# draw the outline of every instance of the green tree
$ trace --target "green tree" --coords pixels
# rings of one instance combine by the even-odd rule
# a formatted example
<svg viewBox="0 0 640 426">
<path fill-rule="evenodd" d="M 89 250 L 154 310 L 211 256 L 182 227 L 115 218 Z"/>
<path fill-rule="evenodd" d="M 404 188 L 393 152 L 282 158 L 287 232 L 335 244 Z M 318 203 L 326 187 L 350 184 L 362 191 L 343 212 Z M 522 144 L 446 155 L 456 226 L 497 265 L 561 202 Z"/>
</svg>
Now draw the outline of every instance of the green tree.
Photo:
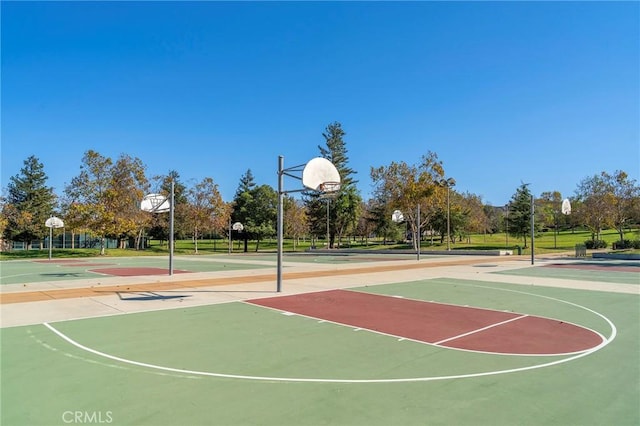
<svg viewBox="0 0 640 426">
<path fill-rule="evenodd" d="M 183 238 L 186 236 L 188 229 L 187 220 L 188 203 L 186 194 L 187 190 L 186 186 L 181 180 L 180 175 L 176 170 L 171 170 L 165 175 L 159 175 L 153 177 L 156 189 L 152 192 L 158 193 L 170 199 L 171 195 L 171 185 L 173 181 L 174 205 L 174 237 Z M 151 214 L 148 234 L 153 238 L 157 239 L 163 242 L 169 240 L 170 217 L 169 213 Z"/>
<path fill-rule="evenodd" d="M 233 222 L 241 222 L 244 227 L 242 234 L 244 241 L 244 251 L 248 252 L 248 240 L 253 239 L 257 240 L 256 251 L 258 250 L 260 241 L 265 237 L 275 235 L 277 215 L 277 193 L 273 188 L 268 185 L 262 185 L 258 186 L 255 182 L 251 170 L 247 170 L 247 172 L 242 176 L 234 198 L 234 209 L 232 215 Z"/>
<path fill-rule="evenodd" d="M 250 235 L 246 227 L 247 221 L 249 220 L 253 206 L 253 197 L 252 193 L 256 186 L 253 174 L 249 168 L 241 177 L 238 187 L 234 196 L 233 205 L 233 210 L 231 216 L 233 222 L 240 222 L 245 227 L 241 233 L 244 243 L 244 252 L 248 252 L 248 240 Z"/>
<path fill-rule="evenodd" d="M 508 226 L 509 234 L 517 238 L 523 238 L 524 244 L 524 248 L 527 248 L 527 237 L 531 232 L 531 209 L 532 195 L 528 188 L 528 184 L 522 184 L 516 191 L 516 192 L 512 197 L 509 206 Z M 535 221 L 534 226 L 534 234 L 539 229 L 539 225 L 538 221 Z"/>
<path fill-rule="evenodd" d="M 327 248 L 333 248 L 336 238 L 340 241 L 342 236 L 355 229 L 360 211 L 360 206 L 362 199 L 356 186 L 357 182 L 354 178 L 355 172 L 349 165 L 348 152 L 344 138 L 346 134 L 338 121 L 328 125 L 322 135 L 325 140 L 325 146 L 318 145 L 321 156 L 331 162 L 337 169 L 341 179 L 340 190 L 331 197 L 325 198 L 320 194 L 305 192 L 304 199 L 310 219 L 311 230 L 316 235 L 326 235 L 327 213 L 329 216 L 329 240 L 327 244 Z"/>
<path fill-rule="evenodd" d="M 7 196 L 2 211 L 2 215 L 6 223 L 3 234 L 6 239 L 16 241 L 24 241 L 29 249 L 33 240 L 41 240 L 40 246 L 42 249 L 42 241 L 48 234 L 48 229 L 45 225 L 45 221 L 53 214 L 56 203 L 56 197 L 51 187 L 46 186 L 47 177 L 42 163 L 34 156 L 30 156 L 24 161 L 24 165 L 19 174 L 11 177 L 7 189 Z"/>
</svg>

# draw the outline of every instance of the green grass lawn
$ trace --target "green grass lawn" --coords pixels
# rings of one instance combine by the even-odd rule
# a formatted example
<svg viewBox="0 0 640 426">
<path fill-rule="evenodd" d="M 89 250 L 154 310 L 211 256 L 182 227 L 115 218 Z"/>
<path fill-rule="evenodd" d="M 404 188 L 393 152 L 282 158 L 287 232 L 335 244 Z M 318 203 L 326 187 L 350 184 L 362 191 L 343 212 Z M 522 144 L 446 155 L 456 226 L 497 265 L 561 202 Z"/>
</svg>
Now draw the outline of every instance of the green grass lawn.
<svg viewBox="0 0 640 426">
<path fill-rule="evenodd" d="M 518 246 L 522 247 L 522 255 L 530 254 L 531 240 L 527 237 L 527 245 L 525 249 L 523 239 L 517 239 L 504 233 L 494 234 L 475 234 L 461 241 L 450 244 L 451 250 L 499 250 L 506 249 L 516 251 Z M 535 254 L 561 253 L 575 250 L 575 246 L 591 239 L 591 233 L 587 231 L 564 231 L 555 236 L 553 231 L 539 233 L 534 240 Z M 152 240 L 149 247 L 143 250 L 107 248 L 106 257 L 168 255 L 168 245 L 166 241 Z M 365 241 L 358 239 L 343 239 L 341 248 L 376 250 L 387 249 L 413 249 L 412 243 L 385 243 L 380 239 L 369 239 Z M 207 239 L 197 241 L 198 254 L 229 254 L 229 240 L 220 239 Z M 49 254 L 48 248 L 43 250 L 16 250 L 9 252 L 0 252 L 0 260 L 39 258 L 47 258 Z M 74 258 L 99 256 L 99 248 L 90 249 L 53 249 L 52 258 Z M 247 253 L 264 252 L 276 252 L 278 243 L 274 237 L 259 242 L 252 240 L 248 242 Z M 175 241 L 174 255 L 196 255 L 194 240 L 188 239 Z M 304 252 L 311 248 L 311 240 L 301 240 L 294 245 L 293 240 L 285 238 L 283 245 L 283 252 Z M 421 245 L 421 250 L 446 250 L 447 245 L 436 238 L 425 237 Z M 619 236 L 615 230 L 607 230 L 602 233 L 601 238 L 611 247 L 612 243 L 619 240 Z M 244 253 L 244 241 L 233 240 L 232 253 Z M 625 238 L 633 240 L 640 238 L 640 231 L 625 233 Z M 324 240 L 316 241 L 316 248 L 325 248 Z"/>
</svg>

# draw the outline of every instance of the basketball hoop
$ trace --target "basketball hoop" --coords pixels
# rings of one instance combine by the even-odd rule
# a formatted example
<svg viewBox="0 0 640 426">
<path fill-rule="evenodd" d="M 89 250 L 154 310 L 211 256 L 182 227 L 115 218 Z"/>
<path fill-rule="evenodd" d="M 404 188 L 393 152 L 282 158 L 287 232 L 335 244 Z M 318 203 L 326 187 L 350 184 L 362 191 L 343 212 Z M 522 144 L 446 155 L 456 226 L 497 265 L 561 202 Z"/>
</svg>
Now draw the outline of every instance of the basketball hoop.
<svg viewBox="0 0 640 426">
<path fill-rule="evenodd" d="M 318 188 L 319 193 L 321 198 L 335 198 L 338 194 L 339 189 L 340 191 L 341 186 L 340 182 L 334 181 L 326 181 L 328 182 L 321 183 Z"/>
<path fill-rule="evenodd" d="M 143 199 L 140 206 L 141 210 L 152 213 L 162 213 L 170 211 L 170 203 L 168 199 L 164 196 L 160 194 L 147 194 Z"/>
</svg>

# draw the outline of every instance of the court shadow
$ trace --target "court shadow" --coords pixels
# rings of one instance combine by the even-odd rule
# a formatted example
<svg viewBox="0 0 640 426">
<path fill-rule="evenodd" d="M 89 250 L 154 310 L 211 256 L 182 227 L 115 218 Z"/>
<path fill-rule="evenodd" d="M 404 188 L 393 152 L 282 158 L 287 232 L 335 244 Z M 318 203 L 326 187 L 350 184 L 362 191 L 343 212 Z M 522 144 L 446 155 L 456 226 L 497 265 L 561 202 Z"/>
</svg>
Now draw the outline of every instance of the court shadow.
<svg viewBox="0 0 640 426">
<path fill-rule="evenodd" d="M 69 273 L 45 273 L 39 274 L 40 276 L 47 277 L 62 277 L 60 278 L 67 277 L 81 277 L 86 276 L 80 273 L 67 272 Z"/>
<path fill-rule="evenodd" d="M 147 301 L 162 300 L 181 299 L 191 297 L 190 295 L 164 295 L 158 294 L 154 292 L 122 292 L 120 291 L 116 293 L 121 301 Z M 126 297 L 122 294 L 133 294 L 138 296 L 130 297 Z"/>
</svg>

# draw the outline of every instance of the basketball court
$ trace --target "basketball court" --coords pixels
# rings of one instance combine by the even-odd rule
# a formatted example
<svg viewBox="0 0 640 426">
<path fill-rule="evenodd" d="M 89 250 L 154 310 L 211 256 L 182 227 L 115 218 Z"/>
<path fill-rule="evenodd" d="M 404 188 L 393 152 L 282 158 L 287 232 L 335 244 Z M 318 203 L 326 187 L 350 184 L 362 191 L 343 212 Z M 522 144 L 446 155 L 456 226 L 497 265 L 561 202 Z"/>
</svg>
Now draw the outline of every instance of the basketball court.
<svg viewBox="0 0 640 426">
<path fill-rule="evenodd" d="M 191 272 L 169 275 L 109 276 L 98 286 L 93 279 L 78 279 L 5 284 L 1 285 L 2 351 L 2 425 L 65 425 L 71 416 L 109 424 L 135 425 L 216 424 L 312 425 L 323 424 L 353 425 L 432 424 L 481 425 L 639 424 L 640 289 L 637 263 L 606 265 L 609 281 L 590 281 L 566 272 L 593 274 L 588 262 L 557 258 L 539 259 L 534 267 L 523 257 L 454 256 L 413 258 L 391 255 L 336 256 L 319 262 L 285 256 L 282 292 L 276 292 L 274 256 L 223 256 L 176 259 L 176 268 Z M 34 268 L 136 268 L 162 268 L 145 259 L 103 260 L 88 259 L 83 262 L 34 263 Z M 3 261 L 2 279 L 7 270 Z"/>
</svg>

